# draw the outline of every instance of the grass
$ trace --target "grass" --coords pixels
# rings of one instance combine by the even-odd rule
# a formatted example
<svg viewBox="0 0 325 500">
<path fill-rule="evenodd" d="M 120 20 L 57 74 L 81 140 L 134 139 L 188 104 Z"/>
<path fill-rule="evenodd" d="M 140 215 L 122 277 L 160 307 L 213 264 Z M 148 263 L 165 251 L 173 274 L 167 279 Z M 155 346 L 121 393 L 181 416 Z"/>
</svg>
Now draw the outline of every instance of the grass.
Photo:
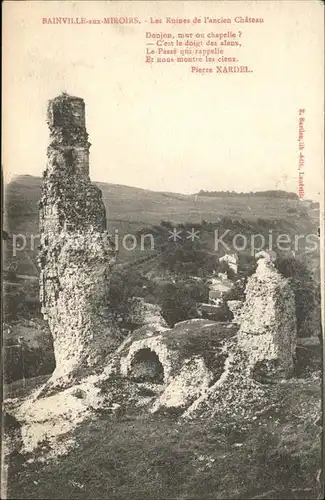
<svg viewBox="0 0 325 500">
<path fill-rule="evenodd" d="M 202 220 L 215 221 L 217 217 L 226 215 L 232 217 L 244 218 L 253 220 L 257 218 L 296 220 L 302 211 L 300 201 L 280 198 L 248 196 L 211 197 L 159 192 L 127 186 L 104 183 L 96 183 L 102 192 L 107 214 L 108 222 L 139 224 L 143 226 L 158 223 L 163 219 L 178 222 L 185 222 L 189 220 L 200 223 Z M 38 211 L 37 202 L 40 197 L 42 178 L 28 175 L 16 177 L 6 188 L 6 212 L 17 229 L 36 234 L 38 226 Z"/>
<path fill-rule="evenodd" d="M 121 185 L 102 183 L 96 183 L 102 191 L 103 199 L 106 209 L 108 230 L 114 235 L 117 229 L 120 243 L 125 234 L 135 235 L 139 230 L 159 223 L 163 220 L 169 221 L 173 224 L 188 222 L 192 223 L 217 222 L 220 217 L 228 216 L 235 230 L 239 230 L 241 220 L 250 221 L 262 231 L 265 220 L 270 226 L 274 224 L 280 232 L 291 234 L 302 234 L 315 233 L 319 223 L 319 213 L 314 211 L 307 212 L 299 200 L 251 196 L 209 197 L 159 192 Z M 10 234 L 23 234 L 27 237 L 26 251 L 18 251 L 14 258 L 10 243 L 8 244 L 6 267 L 11 262 L 13 266 L 17 265 L 17 274 L 37 276 L 37 242 L 35 238 L 35 248 L 31 250 L 31 236 L 39 234 L 38 221 L 38 201 L 40 197 L 42 178 L 25 175 L 14 179 L 5 189 L 5 224 Z M 126 250 L 120 245 L 120 261 L 133 260 L 143 256 L 144 252 L 140 251 L 138 247 L 131 251 Z M 214 237 L 210 234 L 201 234 L 202 244 L 206 244 L 214 252 Z M 247 229 L 242 228 L 246 235 Z M 320 260 L 317 254 L 316 261 Z"/>
<path fill-rule="evenodd" d="M 33 391 L 43 385 L 49 379 L 51 375 L 47 374 L 48 375 L 40 375 L 36 377 L 24 379 L 17 380 L 9 384 L 4 384 L 3 390 L 3 394 L 5 399 L 10 398 L 19 398 L 19 399 L 28 397 Z"/>
<path fill-rule="evenodd" d="M 246 424 L 234 421 L 222 426 L 216 421 L 197 420 L 181 424 L 172 417 L 157 417 L 146 415 L 125 415 L 118 418 L 103 414 L 82 425 L 75 433 L 77 445 L 71 453 L 55 462 L 44 464 L 26 462 L 27 457 L 18 456 L 12 459 L 8 485 L 8 498 L 89 499 L 105 498 L 114 499 L 185 499 L 300 498 L 318 498 L 321 492 L 317 477 L 321 464 L 321 448 L 319 427 L 313 423 L 310 410 L 320 398 L 319 384 L 312 381 L 301 383 L 295 382 L 282 385 L 277 396 L 277 403 L 255 420 Z"/>
</svg>

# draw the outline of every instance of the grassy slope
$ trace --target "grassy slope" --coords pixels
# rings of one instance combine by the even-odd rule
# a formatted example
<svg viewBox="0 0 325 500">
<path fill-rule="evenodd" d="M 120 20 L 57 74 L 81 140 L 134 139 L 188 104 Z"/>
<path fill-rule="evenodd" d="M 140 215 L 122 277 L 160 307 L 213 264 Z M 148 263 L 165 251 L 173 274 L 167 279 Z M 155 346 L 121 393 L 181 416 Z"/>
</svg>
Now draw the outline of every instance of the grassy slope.
<svg viewBox="0 0 325 500">
<path fill-rule="evenodd" d="M 120 240 L 127 233 L 135 234 L 142 228 L 157 224 L 162 220 L 168 220 L 173 223 L 188 222 L 199 223 L 203 220 L 210 222 L 216 222 L 219 217 L 226 216 L 231 218 L 236 225 L 242 218 L 259 224 L 257 219 L 265 219 L 274 223 L 285 232 L 305 234 L 309 232 L 315 233 L 318 224 L 317 220 L 318 214 L 314 211 L 307 214 L 298 200 L 292 200 L 277 198 L 242 196 L 216 198 L 158 192 L 137 188 L 113 184 L 97 183 L 102 191 L 107 213 L 108 230 L 114 232 L 117 228 Z M 40 196 L 41 178 L 26 175 L 18 177 L 9 184 L 6 189 L 5 224 L 10 233 L 16 234 L 20 233 L 27 236 L 27 252 L 18 252 L 17 259 L 19 263 L 18 273 L 36 275 L 37 271 L 31 262 L 36 262 L 37 250 L 30 250 L 30 234 L 38 235 L 38 211 L 37 202 Z M 139 258 L 139 248 L 131 252 L 121 249 L 120 256 L 121 260 Z M 213 251 L 213 239 L 211 238 L 210 245 Z"/>
<path fill-rule="evenodd" d="M 145 415 L 123 415 L 118 417 L 102 414 L 85 424 L 76 431 L 78 446 L 67 456 L 56 462 L 42 465 L 36 463 L 22 464 L 28 457 L 15 456 L 9 479 L 8 498 L 93 499 L 97 498 L 122 499 L 186 499 L 295 498 L 320 498 L 320 485 L 316 478 L 321 466 L 320 428 L 317 424 L 320 389 L 317 381 L 294 380 L 273 389 L 273 403 L 255 421 L 244 423 L 233 420 L 226 427 L 214 422 L 198 420 L 193 422 L 180 424 L 171 417 L 156 417 Z"/>
<path fill-rule="evenodd" d="M 225 215 L 233 217 L 252 219 L 258 218 L 277 219 L 294 217 L 288 213 L 288 208 L 296 208 L 300 205 L 298 200 L 290 200 L 279 198 L 253 197 L 249 196 L 227 197 L 213 198 L 209 197 L 159 192 L 121 185 L 102 183 L 96 183 L 102 191 L 107 213 L 108 222 L 125 221 L 132 223 L 139 223 L 143 226 L 149 224 L 159 223 L 162 219 L 180 222 L 187 221 L 199 222 L 203 219 L 210 221 L 215 221 L 216 217 Z M 40 196 L 41 178 L 26 175 L 15 178 L 6 188 L 7 210 L 13 225 L 12 230 L 21 230 L 37 232 L 37 202 Z"/>
</svg>

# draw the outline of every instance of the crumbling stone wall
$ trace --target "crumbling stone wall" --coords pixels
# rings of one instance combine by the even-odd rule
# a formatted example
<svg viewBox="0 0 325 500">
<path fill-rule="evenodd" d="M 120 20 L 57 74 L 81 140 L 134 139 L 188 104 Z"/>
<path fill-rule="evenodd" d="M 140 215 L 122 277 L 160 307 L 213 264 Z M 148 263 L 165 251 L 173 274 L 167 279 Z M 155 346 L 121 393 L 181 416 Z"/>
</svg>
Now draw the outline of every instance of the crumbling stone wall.
<svg viewBox="0 0 325 500">
<path fill-rule="evenodd" d="M 94 367 L 108 353 L 116 347 L 117 330 L 111 321 L 105 307 L 105 289 L 111 265 L 115 257 L 115 251 L 106 229 L 106 214 L 100 189 L 91 184 L 89 176 L 89 144 L 85 121 L 85 102 L 80 98 L 62 94 L 49 102 L 48 106 L 47 121 L 50 132 L 50 142 L 47 153 L 48 159 L 43 181 L 40 205 L 40 224 L 41 244 L 39 256 L 40 271 L 40 296 L 44 318 L 48 321 L 53 338 L 56 363 L 54 378 L 70 375 L 77 372 L 82 367 Z"/>
<path fill-rule="evenodd" d="M 296 324 L 294 296 L 288 281 L 280 275 L 273 264 L 274 256 L 262 251 L 257 257 L 259 259 L 256 271 L 248 280 L 245 292 L 246 298 L 236 322 L 240 324 L 235 342 L 228 344 L 228 353 L 225 363 L 225 369 L 221 377 L 184 412 L 183 417 L 187 418 L 217 416 L 220 421 L 235 415 L 241 419 L 252 418 L 257 408 L 267 404 L 269 384 L 277 382 L 292 375 L 296 345 Z"/>
<path fill-rule="evenodd" d="M 233 338 L 238 329 L 236 325 L 229 323 L 217 323 L 213 321 L 197 319 L 180 322 L 171 329 L 158 325 L 154 327 L 147 325 L 134 332 L 125 344 L 120 357 L 120 366 L 116 373 L 130 380 L 134 380 L 134 361 L 140 353 L 149 352 L 154 353 L 163 370 L 161 379 L 162 387 L 154 387 L 155 391 L 159 391 L 150 411 L 155 412 L 161 409 L 172 408 L 177 408 L 183 411 L 221 377 L 224 369 L 226 347 L 229 340 Z M 158 382 L 150 377 L 150 368 L 146 362 L 146 366 L 136 366 L 142 370 L 136 373 L 144 376 L 143 382 Z"/>
<path fill-rule="evenodd" d="M 286 378 L 292 374 L 296 344 L 296 323 L 294 295 L 287 279 L 283 278 L 276 269 L 271 259 L 264 255 L 258 260 L 257 272 L 248 279 L 245 293 L 246 299 L 241 312 L 240 321 L 240 329 L 238 333 L 238 347 L 247 354 L 249 364 L 253 374 L 261 381 L 268 379 Z"/>
</svg>

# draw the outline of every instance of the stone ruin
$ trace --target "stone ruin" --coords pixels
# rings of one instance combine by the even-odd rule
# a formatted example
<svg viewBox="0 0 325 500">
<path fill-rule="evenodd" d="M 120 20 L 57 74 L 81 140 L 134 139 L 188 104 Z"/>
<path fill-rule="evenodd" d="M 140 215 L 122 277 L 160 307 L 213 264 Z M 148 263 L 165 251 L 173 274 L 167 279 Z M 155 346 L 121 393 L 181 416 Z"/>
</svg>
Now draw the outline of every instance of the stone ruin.
<svg viewBox="0 0 325 500">
<path fill-rule="evenodd" d="M 296 323 L 294 295 L 288 282 L 276 269 L 274 265 L 274 256 L 264 252 L 256 255 L 258 262 L 256 272 L 249 278 L 246 286 L 244 303 L 239 305 L 237 300 L 235 306 L 237 314 L 235 323 L 238 327 L 236 335 L 228 346 L 228 354 L 225 364 L 226 369 L 222 377 L 187 409 L 185 416 L 191 418 L 198 416 L 217 416 L 221 420 L 234 415 L 243 418 L 249 418 L 253 416 L 257 409 L 267 403 L 269 386 L 292 376 L 296 349 Z"/>
<path fill-rule="evenodd" d="M 41 243 L 39 256 L 40 270 L 40 298 L 44 317 L 48 322 L 53 338 L 56 363 L 56 368 L 52 380 L 71 376 L 84 368 L 88 369 L 97 365 L 104 356 L 115 348 L 115 328 L 107 316 L 105 308 L 105 293 L 111 265 L 114 261 L 115 251 L 106 229 L 106 214 L 100 189 L 92 184 L 89 177 L 89 144 L 85 120 L 85 105 L 83 99 L 62 94 L 48 103 L 47 120 L 50 132 L 50 142 L 47 153 L 48 159 L 43 178 L 42 192 L 39 206 Z"/>
<path fill-rule="evenodd" d="M 294 368 L 294 359 L 296 348 L 296 323 L 294 295 L 287 280 L 281 276 L 274 266 L 274 258 L 267 253 L 261 252 L 255 256 L 258 260 L 256 272 L 248 280 L 245 293 L 246 299 L 240 312 L 240 328 L 238 334 L 238 345 L 241 350 L 246 353 L 249 365 L 256 376 L 262 380 L 287 378 L 291 376 Z"/>
<path fill-rule="evenodd" d="M 282 378 L 290 377 L 293 367 L 296 333 L 294 297 L 287 280 L 280 275 L 266 254 L 261 254 L 256 273 L 248 279 L 245 301 L 235 322 L 221 323 L 199 319 L 184 321 L 169 329 L 154 311 L 154 323 L 143 321 L 144 325 L 122 341 L 117 328 L 112 322 L 105 301 L 105 292 L 116 253 L 106 231 L 104 206 L 100 190 L 92 185 L 89 178 L 89 145 L 85 122 L 85 107 L 82 99 L 64 94 L 50 101 L 48 111 L 48 123 L 50 130 L 50 143 L 40 205 L 41 245 L 40 257 L 42 310 L 52 332 L 56 361 L 56 369 L 50 382 L 53 392 L 39 391 L 21 407 L 17 417 L 23 422 L 25 448 L 31 450 L 37 440 L 48 439 L 50 443 L 67 433 L 99 409 L 111 413 L 137 408 L 154 413 L 174 409 L 183 419 L 210 416 L 226 420 L 235 414 L 241 418 L 249 418 L 267 395 L 267 388 Z"/>
</svg>

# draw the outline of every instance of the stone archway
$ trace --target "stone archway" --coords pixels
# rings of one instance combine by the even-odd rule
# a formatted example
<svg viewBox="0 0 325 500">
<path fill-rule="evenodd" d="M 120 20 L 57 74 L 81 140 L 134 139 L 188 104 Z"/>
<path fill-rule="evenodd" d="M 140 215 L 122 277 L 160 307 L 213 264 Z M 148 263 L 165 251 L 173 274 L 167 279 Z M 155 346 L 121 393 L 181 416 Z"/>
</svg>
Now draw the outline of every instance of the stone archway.
<svg viewBox="0 0 325 500">
<path fill-rule="evenodd" d="M 128 376 L 132 379 L 137 382 L 147 382 L 151 383 L 162 384 L 164 379 L 164 369 L 162 364 L 160 361 L 158 356 L 155 352 L 148 348 L 143 348 L 136 352 L 132 360 Z"/>
</svg>

